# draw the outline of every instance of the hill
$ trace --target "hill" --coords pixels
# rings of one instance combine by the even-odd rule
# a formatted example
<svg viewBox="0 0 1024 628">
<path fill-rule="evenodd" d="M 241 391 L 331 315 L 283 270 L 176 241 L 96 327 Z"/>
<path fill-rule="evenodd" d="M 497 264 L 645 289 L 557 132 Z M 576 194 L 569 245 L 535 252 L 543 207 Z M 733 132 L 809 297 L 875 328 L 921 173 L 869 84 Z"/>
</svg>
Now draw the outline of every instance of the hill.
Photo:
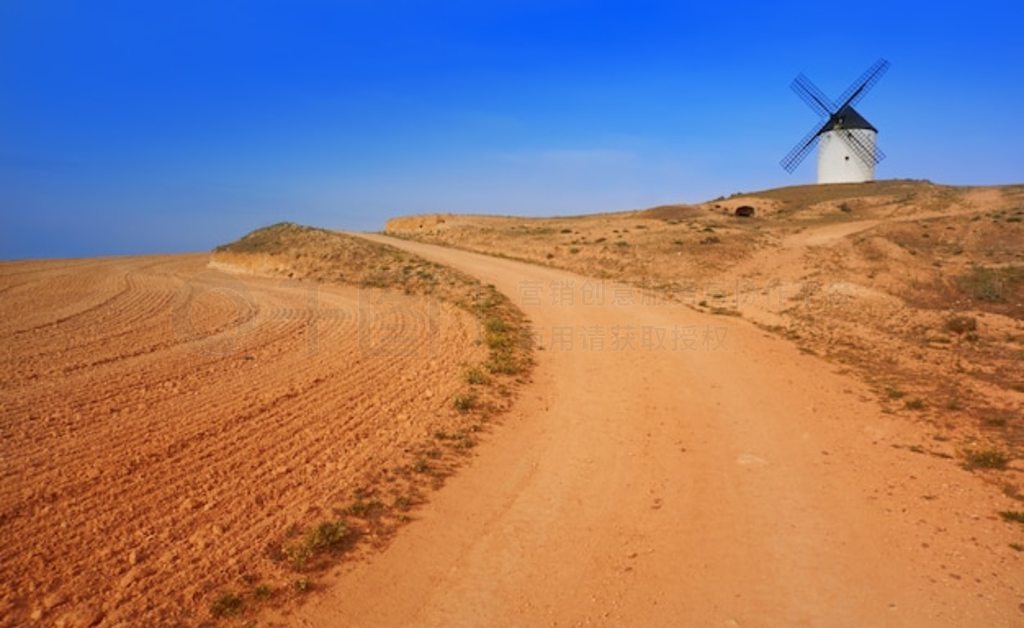
<svg viewBox="0 0 1024 628">
<path fill-rule="evenodd" d="M 692 205 L 669 205 L 636 211 L 553 218 L 430 215 L 393 219 L 385 227 L 388 234 L 567 269 L 590 277 L 622 281 L 647 289 L 654 298 L 685 303 L 701 311 L 745 317 L 770 332 L 786 336 L 805 349 L 853 369 L 872 384 L 883 403 L 893 412 L 908 413 L 933 425 L 939 438 L 955 440 L 963 450 L 994 447 L 1020 456 L 1024 433 L 1024 186 L 956 187 L 921 181 L 896 180 L 856 184 L 796 186 L 734 195 Z M 736 215 L 739 207 L 751 208 L 751 216 Z"/>
</svg>

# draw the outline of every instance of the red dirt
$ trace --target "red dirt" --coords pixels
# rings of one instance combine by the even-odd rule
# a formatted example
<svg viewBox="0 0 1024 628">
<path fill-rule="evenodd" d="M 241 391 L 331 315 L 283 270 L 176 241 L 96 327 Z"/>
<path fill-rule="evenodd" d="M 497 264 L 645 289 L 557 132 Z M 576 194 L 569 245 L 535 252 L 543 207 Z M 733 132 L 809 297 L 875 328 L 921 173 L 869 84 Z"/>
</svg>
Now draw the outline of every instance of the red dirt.
<svg viewBox="0 0 1024 628">
<path fill-rule="evenodd" d="M 286 589 L 296 575 L 269 558 L 267 549 L 289 531 L 326 517 L 356 489 L 386 479 L 397 466 L 409 462 L 414 444 L 457 421 L 450 399 L 462 389 L 465 364 L 480 362 L 487 352 L 477 344 L 477 322 L 465 312 L 436 301 L 384 291 L 234 276 L 206 268 L 207 255 L 0 263 L 0 362 L 4 375 L 0 391 L 0 451 L 3 460 L 0 505 L 4 539 L 0 551 L 0 615 L 3 625 L 25 625 L 32 619 L 67 625 L 164 625 L 199 622 L 220 586 L 237 586 L 244 579 Z"/>
<path fill-rule="evenodd" d="M 364 563 L 344 565 L 327 591 L 297 612 L 271 618 L 287 625 L 319 626 L 588 625 L 1019 626 L 1024 614 L 1021 552 L 1009 546 L 1022 541 L 1019 526 L 1002 521 L 996 512 L 1020 507 L 976 475 L 920 448 L 933 442 L 924 426 L 883 412 L 871 390 L 844 370 L 740 319 L 706 314 L 675 303 L 647 303 L 637 290 L 607 281 L 604 302 L 588 304 L 586 290 L 594 281 L 569 272 L 418 243 L 392 243 L 474 275 L 519 298 L 543 340 L 533 381 L 507 422 L 468 468 L 445 486 L 380 556 Z M 606 333 L 604 349 L 586 348 L 581 338 L 598 330 Z M 610 346 L 614 332 L 636 334 L 632 345 Z M 678 330 L 695 330 L 694 345 L 676 343 Z"/>
</svg>

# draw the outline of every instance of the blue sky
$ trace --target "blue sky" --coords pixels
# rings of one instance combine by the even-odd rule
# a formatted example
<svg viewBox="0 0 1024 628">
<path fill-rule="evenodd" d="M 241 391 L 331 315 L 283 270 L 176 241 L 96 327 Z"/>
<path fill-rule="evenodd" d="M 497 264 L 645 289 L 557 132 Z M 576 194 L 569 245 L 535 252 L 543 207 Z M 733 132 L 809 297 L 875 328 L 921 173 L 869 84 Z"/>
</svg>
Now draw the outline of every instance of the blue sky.
<svg viewBox="0 0 1024 628">
<path fill-rule="evenodd" d="M 912 177 L 962 185 L 1024 182 L 1024 130 L 1018 117 L 1024 98 L 1024 2 L 924 3 L 868 2 L 795 6 L 770 3 L 491 1 L 236 1 L 180 2 L 8 0 L 0 4 L 0 259 L 203 250 L 279 219 L 348 229 L 379 229 L 390 215 L 440 211 L 549 215 L 625 209 L 813 181 L 813 157 L 791 176 L 777 162 L 815 120 L 787 85 L 802 70 L 832 97 L 881 56 L 893 67 L 858 108 L 880 131 L 879 145 L 890 157 L 879 166 L 878 177 Z"/>
</svg>

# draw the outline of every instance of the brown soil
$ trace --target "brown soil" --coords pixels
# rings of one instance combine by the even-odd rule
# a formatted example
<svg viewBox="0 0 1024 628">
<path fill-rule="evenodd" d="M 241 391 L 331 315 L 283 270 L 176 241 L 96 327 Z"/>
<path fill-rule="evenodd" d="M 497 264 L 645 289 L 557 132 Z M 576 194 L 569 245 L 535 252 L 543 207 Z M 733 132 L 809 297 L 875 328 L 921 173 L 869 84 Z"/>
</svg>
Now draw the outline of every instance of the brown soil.
<svg viewBox="0 0 1024 628">
<path fill-rule="evenodd" d="M 702 311 L 747 318 L 811 351 L 852 368 L 871 383 L 889 411 L 905 414 L 934 428 L 939 438 L 956 442 L 960 451 L 997 448 L 1013 459 L 1024 454 L 1024 186 L 963 188 L 900 180 L 858 184 L 794 187 L 740 195 L 691 206 L 664 206 L 642 211 L 547 219 L 475 216 L 417 216 L 390 220 L 386 231 L 394 235 L 558 267 L 596 278 L 613 279 L 649 289 L 660 299 L 684 303 Z M 994 478 L 1010 490 L 1024 490 L 1018 478 Z M 736 217 L 735 209 L 742 206 L 755 207 L 755 218 Z M 953 331 L 961 316 L 973 321 L 974 330 Z"/>
<path fill-rule="evenodd" d="M 291 626 L 629 625 L 634 626 L 698 626 L 789 625 L 1012 626 L 1024 618 L 1023 528 L 998 513 L 1024 510 L 1019 502 L 946 457 L 956 450 L 910 416 L 886 414 L 872 391 L 846 368 L 809 353 L 739 317 L 713 315 L 612 282 L 597 296 L 591 278 L 551 268 L 407 241 L 407 250 L 472 273 L 518 299 L 542 342 L 533 381 L 493 439 L 481 445 L 478 457 L 442 489 L 382 554 L 364 563 L 343 565 L 324 590 L 295 612 L 270 616 L 270 622 Z M 1020 476 L 1020 466 L 1000 473 L 1009 480 Z"/>
<path fill-rule="evenodd" d="M 7 377 L 0 391 L 4 480 L 0 491 L 2 617 L 15 626 L 35 617 L 75 625 L 194 623 L 209 618 L 211 601 L 233 621 L 309 626 L 594 625 L 1018 625 L 1024 616 L 1021 427 L 1024 332 L 1020 310 L 1024 187 L 957 188 L 899 180 L 866 185 L 792 188 L 638 212 L 540 220 L 446 215 L 397 219 L 387 227 L 405 241 L 279 225 L 217 250 L 209 270 L 206 255 L 0 264 L 0 324 Z M 462 453 L 493 412 L 507 408 L 518 390 L 518 402 L 467 462 Z M 525 319 L 540 348 L 529 384 Z M 323 547 L 363 560 L 321 560 Z M 489 252 L 485 255 L 408 240 L 412 238 Z M 487 384 L 467 383 L 469 368 L 487 376 Z M 755 207 L 753 218 L 734 215 L 740 206 Z M 426 503 L 421 495 L 447 478 Z"/>
<path fill-rule="evenodd" d="M 466 370 L 485 367 L 495 355 L 481 331 L 482 312 L 519 325 L 518 313 L 481 284 L 396 251 L 339 235 L 291 227 L 270 232 L 272 243 L 288 237 L 287 251 L 230 246 L 214 255 L 218 265 L 292 275 L 292 279 L 258 277 L 207 268 L 208 255 L 3 263 L 0 267 L 0 329 L 4 377 L 0 392 L 3 468 L 0 502 L 4 541 L 0 550 L 0 624 L 14 626 L 37 620 L 49 625 L 167 625 L 200 623 L 212 613 L 233 614 L 237 598 L 247 614 L 265 602 L 281 604 L 317 580 L 328 553 L 380 546 L 423 495 L 461 463 L 492 415 L 507 406 L 513 390 L 513 375 L 488 374 L 488 384 L 469 385 Z M 364 268 L 373 268 L 373 283 L 400 290 L 300 281 L 308 265 L 328 269 L 321 245 L 345 261 L 357 254 Z M 395 258 L 423 271 L 415 280 L 379 268 Z M 473 396 L 472 408 L 455 408 L 452 400 Z M 528 366 L 517 345 L 512 357 Z"/>
</svg>

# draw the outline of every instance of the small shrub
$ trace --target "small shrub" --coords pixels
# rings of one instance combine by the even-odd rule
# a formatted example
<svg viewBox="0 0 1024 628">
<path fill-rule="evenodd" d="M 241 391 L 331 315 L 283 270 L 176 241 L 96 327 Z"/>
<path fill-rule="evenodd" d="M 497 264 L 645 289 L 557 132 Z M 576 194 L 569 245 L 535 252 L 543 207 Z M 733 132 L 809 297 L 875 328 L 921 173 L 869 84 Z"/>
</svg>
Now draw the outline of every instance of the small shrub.
<svg viewBox="0 0 1024 628">
<path fill-rule="evenodd" d="M 984 450 L 968 450 L 965 454 L 965 467 L 969 469 L 994 469 L 998 470 L 1005 469 L 1009 461 L 1007 456 L 1003 453 L 999 451 L 990 449 Z"/>
<path fill-rule="evenodd" d="M 417 473 L 424 474 L 429 473 L 431 469 L 429 463 L 425 459 L 421 458 L 414 463 L 413 467 L 413 471 Z"/>
<path fill-rule="evenodd" d="M 905 406 L 908 409 L 917 411 L 924 410 L 926 406 L 925 402 L 921 398 L 917 398 L 906 401 Z"/>
<path fill-rule="evenodd" d="M 453 403 L 454 406 L 459 413 L 467 413 L 475 407 L 477 400 L 476 395 L 472 393 L 466 393 L 468 394 L 458 395 L 454 398 Z"/>
<path fill-rule="evenodd" d="M 724 307 L 712 306 L 710 313 L 714 315 L 727 316 L 742 317 L 742 313 L 738 310 L 730 308 Z"/>
<path fill-rule="evenodd" d="M 475 367 L 468 370 L 465 377 L 468 384 L 473 385 L 483 385 L 489 383 L 490 379 L 488 375 L 484 371 Z"/>
<path fill-rule="evenodd" d="M 265 599 L 271 597 L 273 594 L 273 589 L 269 586 L 265 584 L 261 584 L 255 588 L 253 592 L 254 596 L 258 599 Z"/>
<path fill-rule="evenodd" d="M 1013 522 L 1024 524 L 1024 511 L 1002 511 L 998 513 L 1004 521 Z"/>
<path fill-rule="evenodd" d="M 560 233 L 565 234 L 570 234 L 572 233 L 572 229 L 566 228 L 560 230 Z"/>
<path fill-rule="evenodd" d="M 378 500 L 363 501 L 361 498 L 348 507 L 347 512 L 353 516 L 365 519 L 376 517 L 383 513 L 385 507 L 383 503 Z"/>
<path fill-rule="evenodd" d="M 300 578 L 293 581 L 292 586 L 295 591 L 300 593 L 304 593 L 309 591 L 311 587 L 310 581 L 306 578 Z"/>
<path fill-rule="evenodd" d="M 409 496 L 400 495 L 395 498 L 393 506 L 397 511 L 405 512 L 411 509 L 413 505 L 413 501 Z"/>
<path fill-rule="evenodd" d="M 501 351 L 493 353 L 487 362 L 486 367 L 491 373 L 498 374 L 512 375 L 517 374 L 522 371 L 522 365 L 515 358 L 510 351 Z"/>
<path fill-rule="evenodd" d="M 964 334 L 969 332 L 973 332 L 977 330 L 977 321 L 975 317 L 964 315 L 956 315 L 946 319 L 945 326 L 948 331 L 958 334 Z"/>
<path fill-rule="evenodd" d="M 885 391 L 886 395 L 889 399 L 896 400 L 901 398 L 905 396 L 905 393 L 901 390 L 897 388 L 893 387 L 887 387 Z"/>
<path fill-rule="evenodd" d="M 491 334 L 497 334 L 509 332 L 509 326 L 502 320 L 498 318 L 492 317 L 485 322 L 485 330 Z"/>
<path fill-rule="evenodd" d="M 224 592 L 211 604 L 210 609 L 211 613 L 216 617 L 226 617 L 235 616 L 241 613 L 244 607 L 244 600 L 238 595 L 232 593 Z"/>
<path fill-rule="evenodd" d="M 346 522 L 339 520 L 323 522 L 308 531 L 304 537 L 289 543 L 283 549 L 284 553 L 295 567 L 299 568 L 305 565 L 308 560 L 320 552 L 337 549 L 350 539 L 351 531 Z"/>
<path fill-rule="evenodd" d="M 453 442 L 453 447 L 459 450 L 467 450 L 473 448 L 476 444 L 475 440 L 467 434 L 462 434 Z"/>
</svg>

